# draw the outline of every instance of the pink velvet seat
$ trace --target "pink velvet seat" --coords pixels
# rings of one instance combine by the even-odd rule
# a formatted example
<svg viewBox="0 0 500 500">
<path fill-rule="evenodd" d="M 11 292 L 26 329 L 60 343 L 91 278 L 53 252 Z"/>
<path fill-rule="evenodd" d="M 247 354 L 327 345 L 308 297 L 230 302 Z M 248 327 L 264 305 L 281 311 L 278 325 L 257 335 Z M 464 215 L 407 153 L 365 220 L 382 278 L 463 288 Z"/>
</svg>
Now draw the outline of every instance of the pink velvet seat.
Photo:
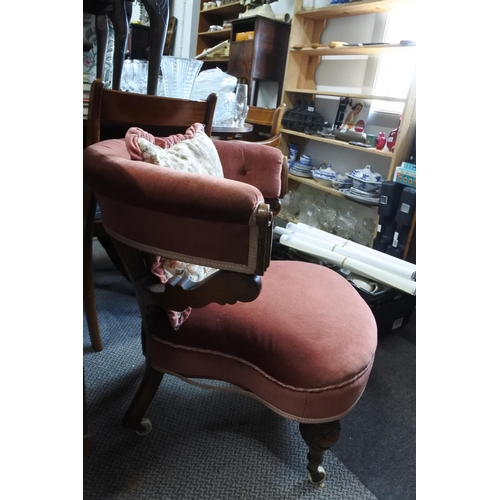
<svg viewBox="0 0 500 500">
<path fill-rule="evenodd" d="M 248 391 L 283 416 L 301 422 L 319 422 L 339 419 L 350 410 L 362 394 L 371 370 L 376 346 L 376 327 L 373 316 L 363 300 L 347 281 L 335 272 L 317 265 L 302 262 L 272 261 L 262 280 L 262 290 L 258 298 L 251 302 L 228 305 L 211 304 L 201 309 L 194 309 L 186 323 L 176 331 L 166 326 L 161 339 L 155 336 L 150 362 L 157 369 L 188 377 L 211 378 L 228 382 Z"/>
<path fill-rule="evenodd" d="M 271 261 L 273 207 L 280 206 L 276 201 L 286 190 L 286 161 L 278 149 L 262 145 L 233 141 L 214 141 L 224 172 L 224 178 L 197 175 L 132 159 L 123 140 L 108 140 L 88 147 L 84 152 L 84 179 L 95 194 L 102 211 L 103 223 L 119 254 L 134 286 L 142 317 L 142 332 L 145 367 L 143 379 L 122 421 L 124 426 L 146 434 L 152 428 L 145 414 L 165 373 L 196 381 L 200 379 L 222 380 L 265 404 L 280 415 L 298 422 L 301 434 L 309 448 L 307 468 L 310 482 L 321 484 L 326 476 L 321 465 L 324 452 L 336 442 L 340 433 L 340 418 L 352 409 L 364 391 L 371 371 L 377 344 L 377 326 L 370 309 L 355 289 L 343 278 L 332 270 L 315 264 L 289 261 Z M 152 254 L 221 269 L 198 284 L 177 275 L 162 283 L 152 274 L 148 259 Z M 189 316 L 177 330 L 172 325 L 169 311 L 181 311 L 192 307 Z"/>
</svg>

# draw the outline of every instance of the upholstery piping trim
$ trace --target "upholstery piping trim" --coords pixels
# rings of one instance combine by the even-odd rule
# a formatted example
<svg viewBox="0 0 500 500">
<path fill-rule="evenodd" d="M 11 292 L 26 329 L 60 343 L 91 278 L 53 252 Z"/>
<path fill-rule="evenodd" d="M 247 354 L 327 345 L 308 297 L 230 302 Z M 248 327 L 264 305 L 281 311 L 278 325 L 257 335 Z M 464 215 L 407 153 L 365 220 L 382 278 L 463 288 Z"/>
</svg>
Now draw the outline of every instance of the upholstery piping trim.
<svg viewBox="0 0 500 500">
<path fill-rule="evenodd" d="M 305 393 L 321 392 L 334 389 L 340 389 L 351 384 L 364 375 L 371 367 L 374 361 L 374 355 L 366 367 L 357 374 L 345 381 L 324 387 L 318 388 L 300 388 L 285 384 L 277 380 L 266 373 L 262 369 L 243 359 L 235 356 L 205 349 L 195 348 L 187 346 L 181 346 L 159 338 L 155 336 L 152 337 L 157 341 L 175 349 L 179 349 L 188 351 L 197 352 L 219 356 L 234 360 L 243 363 L 260 373 L 260 374 L 274 383 L 288 389 L 298 392 L 307 392 Z"/>
<path fill-rule="evenodd" d="M 193 264 L 207 266 L 222 270 L 234 271 L 249 274 L 254 274 L 256 271 L 247 265 L 230 263 L 229 262 L 203 258 L 188 255 L 175 252 L 168 251 L 138 242 L 134 241 L 115 232 L 104 224 L 103 224 L 107 233 L 119 241 L 132 247 L 149 253 L 155 255 L 159 255 L 163 257 Z"/>
<path fill-rule="evenodd" d="M 155 370 L 177 377 L 185 382 L 205 389 L 218 390 L 224 392 L 235 393 L 254 398 L 266 406 L 274 412 L 285 418 L 302 423 L 310 424 L 331 422 L 338 420 L 346 415 L 357 403 L 361 397 L 364 391 L 364 389 L 356 401 L 356 402 L 351 405 L 349 409 L 337 415 L 329 417 L 315 419 L 311 418 L 305 418 L 296 416 L 279 409 L 255 394 L 240 388 L 234 387 L 222 387 L 209 384 L 206 384 L 170 371 L 152 365 Z"/>
</svg>

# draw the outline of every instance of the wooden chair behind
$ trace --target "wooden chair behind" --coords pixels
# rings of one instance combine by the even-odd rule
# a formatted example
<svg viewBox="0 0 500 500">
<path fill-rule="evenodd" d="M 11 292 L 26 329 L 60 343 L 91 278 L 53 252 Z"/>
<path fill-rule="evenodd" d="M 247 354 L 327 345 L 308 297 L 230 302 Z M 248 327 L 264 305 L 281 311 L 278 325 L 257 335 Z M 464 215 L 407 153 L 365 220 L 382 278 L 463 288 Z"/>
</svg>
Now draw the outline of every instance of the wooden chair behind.
<svg viewBox="0 0 500 500">
<path fill-rule="evenodd" d="M 217 96 L 213 93 L 204 101 L 194 101 L 123 92 L 104 88 L 102 79 L 95 79 L 92 85 L 89 101 L 89 112 L 86 129 L 86 146 L 108 139 L 123 138 L 130 127 L 139 127 L 156 136 L 163 137 L 178 133 L 184 133 L 188 127 L 197 122 L 205 124 L 205 131 L 210 137 Z M 84 186 L 84 202 L 83 281 L 83 289 L 84 307 L 92 346 L 95 351 L 101 351 L 103 347 L 98 322 L 95 302 L 92 260 L 92 251 L 93 237 L 98 236 L 105 247 L 111 259 L 122 273 L 121 262 L 104 230 L 100 221 L 95 219 L 96 207 L 96 200 L 91 190 Z"/>
<path fill-rule="evenodd" d="M 280 129 L 283 115 L 285 111 L 286 106 L 283 102 L 278 108 L 266 108 L 253 106 L 249 106 L 249 109 L 247 117 L 245 121 L 253 125 L 253 132 L 243 135 L 243 140 L 250 142 L 257 142 L 276 147 L 279 145 L 281 137 Z"/>
</svg>

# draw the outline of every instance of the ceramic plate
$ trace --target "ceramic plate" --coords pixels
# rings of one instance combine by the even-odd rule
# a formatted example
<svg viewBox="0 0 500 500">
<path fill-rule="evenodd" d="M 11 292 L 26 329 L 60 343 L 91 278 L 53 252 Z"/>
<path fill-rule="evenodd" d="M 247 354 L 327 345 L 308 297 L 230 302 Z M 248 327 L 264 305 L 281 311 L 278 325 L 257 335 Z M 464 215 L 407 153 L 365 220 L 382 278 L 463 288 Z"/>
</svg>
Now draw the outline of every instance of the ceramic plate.
<svg viewBox="0 0 500 500">
<path fill-rule="evenodd" d="M 312 178 L 312 176 L 311 172 L 307 172 L 297 171 L 292 168 L 290 168 L 289 171 L 291 174 L 296 176 L 303 177 Z"/>
<path fill-rule="evenodd" d="M 361 197 L 376 198 L 380 196 L 380 194 L 378 193 L 371 192 L 360 190 L 351 186 L 350 189 L 350 193 Z"/>
<path fill-rule="evenodd" d="M 340 192 L 346 197 L 352 199 L 361 203 L 374 204 L 378 204 L 380 199 L 380 197 L 379 196 L 375 197 L 360 196 L 353 193 L 352 193 L 350 189 L 339 189 L 339 193 Z"/>
</svg>

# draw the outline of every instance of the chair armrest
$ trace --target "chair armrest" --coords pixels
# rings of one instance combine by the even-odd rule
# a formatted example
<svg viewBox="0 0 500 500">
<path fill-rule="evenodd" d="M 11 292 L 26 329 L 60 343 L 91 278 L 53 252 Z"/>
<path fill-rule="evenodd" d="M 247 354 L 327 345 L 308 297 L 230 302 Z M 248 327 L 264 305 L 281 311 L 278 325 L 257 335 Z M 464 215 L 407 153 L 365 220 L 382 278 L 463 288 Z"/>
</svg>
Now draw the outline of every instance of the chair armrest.
<svg viewBox="0 0 500 500">
<path fill-rule="evenodd" d="M 83 155 L 84 181 L 95 194 L 102 211 L 102 218 L 106 231 L 115 238 L 135 248 L 157 255 L 190 263 L 246 273 L 262 274 L 268 264 L 272 217 L 261 193 L 256 187 L 236 180 L 192 174 L 130 159 L 123 138 L 101 142 L 85 149 Z"/>
<path fill-rule="evenodd" d="M 241 141 L 235 141 L 213 140 L 219 155 L 224 172 L 225 178 L 243 182 L 256 186 L 266 199 L 277 198 L 281 197 L 283 191 L 287 187 L 282 185 L 282 170 L 287 167 L 283 155 L 279 149 L 256 143 Z"/>
<path fill-rule="evenodd" d="M 226 271 L 219 271 L 198 282 L 193 282 L 187 277 L 173 276 L 164 284 L 159 283 L 157 279 L 152 275 L 139 251 L 114 239 L 115 247 L 126 267 L 140 300 L 147 306 L 154 304 L 166 310 L 182 311 L 189 307 L 200 308 L 214 302 L 223 305 L 236 303 L 237 301 L 248 302 L 255 300 L 261 292 L 262 284 L 260 276 Z"/>
</svg>

